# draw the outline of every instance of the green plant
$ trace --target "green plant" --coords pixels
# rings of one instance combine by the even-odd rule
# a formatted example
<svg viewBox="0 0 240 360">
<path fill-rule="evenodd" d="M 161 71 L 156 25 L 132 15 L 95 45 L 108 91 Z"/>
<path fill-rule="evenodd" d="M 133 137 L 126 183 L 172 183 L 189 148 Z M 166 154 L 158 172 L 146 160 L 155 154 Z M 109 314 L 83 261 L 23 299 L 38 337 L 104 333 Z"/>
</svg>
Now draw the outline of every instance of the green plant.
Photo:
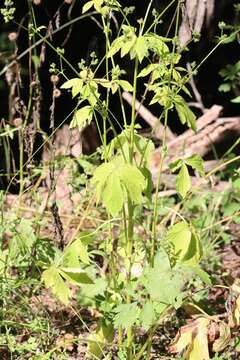
<svg viewBox="0 0 240 360">
<path fill-rule="evenodd" d="M 58 259 L 43 273 L 42 278 L 46 286 L 52 288 L 54 292 L 64 303 L 68 303 L 70 295 L 68 283 L 79 284 L 82 290 L 96 307 L 103 317 L 95 334 L 91 336 L 88 352 L 97 357 L 101 357 L 113 336 L 113 326 L 117 331 L 119 349 L 126 353 L 127 359 L 140 358 L 146 352 L 149 359 L 154 330 L 162 317 L 173 308 L 178 309 L 187 297 L 188 290 L 184 291 L 191 276 L 200 277 L 209 284 L 209 277 L 199 266 L 201 255 L 201 244 L 197 233 L 193 226 L 184 219 L 170 227 L 160 240 L 157 230 L 158 214 L 158 202 L 157 195 L 160 187 L 163 163 L 167 153 L 166 134 L 169 113 L 176 108 L 181 122 L 196 131 L 195 117 L 180 93 L 190 94 L 186 87 L 190 74 L 178 65 L 181 56 L 178 51 L 177 37 L 173 39 L 161 37 L 152 31 L 152 27 L 145 29 L 152 3 L 150 2 L 145 16 L 138 29 L 130 25 L 125 16 L 120 31 L 120 36 L 111 42 L 108 13 L 113 10 L 123 12 L 119 3 L 99 2 L 91 1 L 84 6 L 83 11 L 87 11 L 92 5 L 100 13 L 106 36 L 106 78 L 97 78 L 95 70 L 82 66 L 78 77 L 68 80 L 62 85 L 61 89 L 71 89 L 73 97 L 78 97 L 78 106 L 74 114 L 71 126 L 76 126 L 81 130 L 94 119 L 98 122 L 97 113 L 101 116 L 103 123 L 103 133 L 99 133 L 102 140 L 102 163 L 94 171 L 91 185 L 95 190 L 97 203 L 102 203 L 106 210 L 108 219 L 103 228 L 95 230 L 98 237 L 102 231 L 106 240 L 98 244 L 98 250 L 91 249 L 92 241 L 88 234 L 81 235 L 68 244 Z M 149 160 L 154 145 L 137 133 L 135 102 L 139 77 L 150 77 L 146 90 L 153 93 L 151 104 L 159 103 L 161 111 L 159 119 L 163 120 L 165 128 L 158 179 L 154 193 L 149 168 Z M 183 200 L 191 188 L 188 165 L 204 175 L 202 160 L 198 155 L 193 157 L 176 161 L 172 166 L 173 171 L 180 169 L 177 179 L 177 189 Z M 119 94 L 124 124 L 122 132 L 107 145 L 107 121 L 114 132 L 114 114 L 109 112 L 109 97 L 117 92 Z M 143 205 L 152 209 L 146 245 L 136 235 L 139 214 L 144 213 Z M 121 57 L 129 56 L 134 64 L 134 75 L 132 84 L 123 79 L 123 72 L 116 63 L 115 56 L 119 51 Z M 120 89 L 134 93 L 130 125 L 127 121 Z M 135 328 L 144 327 L 148 335 L 147 345 L 138 351 L 134 339 Z M 102 257 L 108 272 L 100 273 L 95 254 Z M 106 98 L 102 100 L 99 90 L 100 86 L 106 88 Z M 175 35 L 177 34 L 180 4 L 178 2 Z M 113 239 L 113 226 L 118 226 L 118 237 Z M 151 55 L 159 59 L 155 64 L 151 62 Z"/>
<path fill-rule="evenodd" d="M 234 189 L 224 194 L 201 193 L 191 185 L 190 172 L 197 171 L 200 176 L 205 176 L 203 159 L 198 154 L 175 159 L 169 164 L 166 136 L 170 115 L 177 113 L 182 124 L 196 132 L 195 116 L 188 106 L 184 96 L 191 96 L 187 84 L 192 75 L 214 50 L 189 72 L 180 65 L 181 51 L 177 37 L 179 25 L 181 1 L 173 0 L 160 14 L 153 10 L 153 23 L 148 25 L 153 1 L 150 0 L 144 19 L 139 20 L 138 25 L 133 27 L 128 17 L 132 9 L 122 9 L 121 4 L 114 0 L 92 0 L 83 5 L 83 14 L 94 8 L 101 22 L 105 38 L 106 53 L 103 59 L 96 59 L 96 54 L 92 53 L 89 66 L 83 59 L 78 65 L 79 69 L 75 70 L 65 57 L 64 49 L 54 48 L 47 36 L 41 36 L 42 27 L 37 26 L 33 7 L 29 1 L 30 16 L 28 33 L 34 73 L 38 79 L 39 59 L 35 50 L 38 37 L 58 54 L 59 65 L 51 64 L 50 71 L 53 87 L 52 110 L 55 103 L 54 90 L 59 90 L 56 85 L 59 78 L 63 78 L 62 91 L 69 90 L 77 101 L 70 126 L 77 127 L 81 131 L 94 120 L 97 126 L 102 145 L 92 157 L 81 157 L 75 160 L 52 156 L 49 162 L 51 183 L 46 208 L 29 219 L 21 218 L 21 213 L 24 209 L 25 183 L 37 173 L 41 182 L 45 167 L 25 172 L 24 156 L 24 136 L 30 120 L 33 104 L 40 95 L 40 87 L 30 91 L 29 100 L 23 121 L 17 129 L 6 125 L 0 135 L 7 141 L 15 131 L 19 131 L 20 153 L 20 201 L 9 217 L 3 221 L 4 205 L 2 200 L 1 233 L 4 239 L 0 254 L 0 273 L 2 284 L 3 343 L 9 347 L 10 352 L 22 356 L 41 347 L 41 353 L 31 358 L 49 359 L 55 354 L 60 359 L 68 358 L 66 346 L 53 345 L 50 321 L 39 316 L 36 321 L 26 304 L 35 292 L 39 294 L 42 282 L 65 305 L 75 312 L 88 335 L 82 340 L 87 346 L 86 357 L 109 359 L 113 356 L 128 360 L 150 359 L 156 332 L 166 319 L 189 307 L 200 313 L 198 319 L 191 322 L 187 337 L 169 348 L 171 353 L 180 352 L 187 346 L 186 359 L 193 359 L 197 354 L 201 360 L 209 358 L 207 333 L 208 327 L 213 323 L 217 330 L 226 330 L 225 344 L 229 341 L 229 328 L 210 316 L 200 306 L 202 301 L 208 294 L 214 280 L 205 270 L 210 270 L 218 259 L 208 260 L 219 241 L 227 241 L 227 235 L 220 226 L 221 217 L 239 222 L 238 202 L 239 190 L 239 181 L 234 177 Z M 139 82 L 145 79 L 147 92 L 152 94 L 150 104 L 159 104 L 159 120 L 164 126 L 158 175 L 154 185 L 151 178 L 150 163 L 154 145 L 152 141 L 140 135 L 136 119 L 138 111 L 135 106 Z M 55 172 L 67 166 L 72 172 L 69 180 L 74 192 L 82 191 L 83 197 L 79 204 L 81 219 L 69 241 L 64 245 L 64 235 L 58 244 L 56 229 L 63 228 L 58 211 L 58 203 L 50 198 L 54 190 Z M 41 343 L 31 336 L 19 345 L 10 331 L 19 323 L 13 321 L 16 303 L 8 310 L 8 298 L 14 295 L 29 320 L 28 328 L 40 335 Z M 156 27 L 161 23 L 164 13 L 176 3 L 174 37 L 164 37 L 156 34 Z M 176 173 L 176 197 L 159 199 L 163 172 L 166 165 L 171 172 Z M 76 308 L 89 308 L 96 314 L 94 330 L 83 318 L 79 312 L 73 309 L 71 299 L 77 302 Z M 49 204 L 53 214 L 56 236 L 44 237 L 41 232 L 48 226 L 46 210 Z M 122 96 L 122 90 L 132 92 L 133 100 L 131 116 L 127 118 Z M 110 109 L 110 99 L 118 94 L 122 113 L 122 123 Z M 120 67 L 119 57 L 128 59 L 133 66 L 133 81 L 126 81 L 126 70 Z M 91 218 L 100 218 L 100 225 L 88 231 L 82 231 L 81 226 L 91 211 Z M 122 20 L 116 38 L 112 37 L 111 18 L 114 11 Z M 75 78 L 67 79 L 63 64 L 68 66 L 76 73 Z M 233 306 L 235 326 L 239 323 L 237 300 Z M 41 202 L 41 194 L 37 200 L 34 184 L 30 199 Z M 55 131 L 53 110 L 51 118 L 52 137 Z M 115 136 L 111 141 L 107 141 L 109 128 Z M 105 67 L 105 75 L 99 78 L 99 68 Z M 202 340 L 204 344 L 204 352 L 196 348 Z M 47 345 L 42 339 L 45 333 L 50 338 Z M 72 219 L 71 215 L 64 229 L 69 229 Z M 54 147 L 52 141 L 43 134 L 45 141 Z M 226 161 L 225 165 L 236 161 L 239 156 Z M 77 165 L 84 169 L 84 174 L 79 174 Z M 122 129 L 119 135 L 116 130 L 117 126 Z M 30 160 L 33 155 L 31 150 L 28 154 Z M 19 310 L 16 317 L 22 319 Z M 240 295 L 237 288 L 235 299 Z M 226 286 L 231 293 L 235 290 Z"/>
</svg>

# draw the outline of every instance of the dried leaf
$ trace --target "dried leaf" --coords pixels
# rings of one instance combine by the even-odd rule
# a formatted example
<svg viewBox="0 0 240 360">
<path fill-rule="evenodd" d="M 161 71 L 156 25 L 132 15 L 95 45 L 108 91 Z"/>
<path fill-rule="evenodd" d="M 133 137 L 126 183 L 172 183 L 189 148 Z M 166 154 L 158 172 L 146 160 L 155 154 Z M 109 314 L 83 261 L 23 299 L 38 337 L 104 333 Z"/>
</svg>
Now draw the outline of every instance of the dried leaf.
<svg viewBox="0 0 240 360">
<path fill-rule="evenodd" d="M 184 355 L 184 359 L 189 360 L 210 360 L 208 346 L 208 328 L 210 324 L 210 320 L 204 317 L 200 317 L 195 320 L 189 323 L 188 325 L 181 327 L 173 343 L 169 348 L 169 353 L 178 353 L 182 351 L 187 348 Z"/>
</svg>

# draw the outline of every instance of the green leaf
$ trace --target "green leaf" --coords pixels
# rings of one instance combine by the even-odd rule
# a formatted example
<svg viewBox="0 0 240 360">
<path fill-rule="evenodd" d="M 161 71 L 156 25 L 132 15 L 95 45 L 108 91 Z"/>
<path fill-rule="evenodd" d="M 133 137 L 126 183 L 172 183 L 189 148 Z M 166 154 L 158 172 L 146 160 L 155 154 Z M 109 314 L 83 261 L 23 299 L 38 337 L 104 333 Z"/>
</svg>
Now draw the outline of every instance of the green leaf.
<svg viewBox="0 0 240 360">
<path fill-rule="evenodd" d="M 115 310 L 116 314 L 114 317 L 114 326 L 117 327 L 128 328 L 134 325 L 136 322 L 139 316 L 139 308 L 137 304 L 138 303 L 132 303 L 130 304 L 124 304 L 117 306 Z"/>
<path fill-rule="evenodd" d="M 199 276 L 202 281 L 208 285 L 212 286 L 212 282 L 209 274 L 198 266 L 195 266 L 191 268 L 195 274 Z"/>
<path fill-rule="evenodd" d="M 229 92 L 231 89 L 231 84 L 229 83 L 223 83 L 225 84 L 221 84 L 218 89 L 220 92 Z"/>
<path fill-rule="evenodd" d="M 122 208 L 124 200 L 124 196 L 122 187 L 121 186 L 120 179 L 116 176 L 115 172 L 109 176 L 102 194 L 102 199 L 103 203 L 107 210 L 112 216 L 116 216 Z"/>
<path fill-rule="evenodd" d="M 124 164 L 119 171 L 119 176 L 124 185 L 127 190 L 129 196 L 133 203 L 138 204 L 142 203 L 142 193 L 146 186 L 146 182 L 144 177 L 140 170 L 135 166 L 130 164 Z"/>
<path fill-rule="evenodd" d="M 107 57 L 109 58 L 115 55 L 121 48 L 123 43 L 124 37 L 125 36 L 121 36 L 117 38 L 116 38 L 111 45 L 111 46 L 108 52 Z"/>
<path fill-rule="evenodd" d="M 185 163 L 190 166 L 194 169 L 198 171 L 200 175 L 204 176 L 204 168 L 203 164 L 204 164 L 203 160 L 200 155 L 196 154 L 197 155 L 192 155 L 192 156 L 184 160 Z"/>
<path fill-rule="evenodd" d="M 196 131 L 196 118 L 194 114 L 190 109 L 183 98 L 179 95 L 176 95 L 174 99 L 175 106 L 179 117 L 182 124 L 186 124 L 185 123 L 194 131 Z"/>
<path fill-rule="evenodd" d="M 144 304 L 142 309 L 140 313 L 139 319 L 145 329 L 148 330 L 151 325 L 153 325 L 156 320 L 156 316 L 153 302 L 149 301 Z"/>
<path fill-rule="evenodd" d="M 89 234 L 83 234 L 83 237 L 85 240 L 81 240 L 81 236 L 75 240 L 68 246 L 65 248 L 64 252 L 64 256 L 63 265 L 66 267 L 70 267 L 75 268 L 80 267 L 80 264 L 79 259 L 85 264 L 90 264 L 90 260 L 87 247 L 86 239 L 92 240 L 91 239 L 91 235 Z"/>
<path fill-rule="evenodd" d="M 183 164 L 183 160 L 181 159 L 179 159 L 170 164 L 170 168 L 172 172 L 174 172 L 180 168 L 181 168 L 182 164 Z"/>
<path fill-rule="evenodd" d="M 81 130 L 87 126 L 88 125 L 89 125 L 92 120 L 93 114 L 93 110 L 91 106 L 86 106 L 76 111 L 76 114 L 75 112 L 72 122 L 71 120 L 70 128 L 77 127 Z"/>
<path fill-rule="evenodd" d="M 97 202 L 99 202 L 100 198 L 101 198 L 103 189 L 107 180 L 107 179 L 114 170 L 114 164 L 110 162 L 108 163 L 104 163 L 97 167 L 97 169 L 96 169 L 92 179 L 92 183 L 96 188 Z"/>
<path fill-rule="evenodd" d="M 191 179 L 188 172 L 187 166 L 184 164 L 182 164 L 181 169 L 176 178 L 176 189 L 178 193 L 183 197 L 181 198 L 185 198 L 186 195 L 189 190 L 190 190 L 191 186 Z"/>
<path fill-rule="evenodd" d="M 62 267 L 58 269 L 59 272 L 62 276 L 63 277 L 71 283 L 74 284 L 78 285 L 81 284 L 93 284 L 93 282 L 91 278 L 87 275 L 86 271 L 85 271 L 80 268 L 70 268 Z"/>
<path fill-rule="evenodd" d="M 165 38 L 155 34 L 156 33 L 147 33 L 149 34 L 145 34 L 144 37 L 147 41 L 148 45 L 147 44 L 148 49 L 152 51 L 161 57 L 163 57 L 168 54 L 169 54 L 169 49 L 167 45 L 166 46 L 165 41 L 169 41 L 169 39 Z"/>
<path fill-rule="evenodd" d="M 240 103 L 240 96 L 238 96 L 230 101 L 233 103 Z"/>
<path fill-rule="evenodd" d="M 81 92 L 83 88 L 84 82 L 82 79 L 78 78 L 73 78 L 64 83 L 61 87 L 63 89 L 67 89 L 72 88 L 72 96 L 74 97 Z"/>
<path fill-rule="evenodd" d="M 143 37 L 145 36 L 139 36 L 136 41 L 134 48 L 135 51 L 138 59 L 140 63 L 141 63 L 144 58 L 148 56 L 148 45 L 147 40 Z"/>
<path fill-rule="evenodd" d="M 129 92 L 133 92 L 133 88 L 132 86 L 128 81 L 124 80 L 115 80 L 115 83 L 120 85 L 123 90 Z"/>
<path fill-rule="evenodd" d="M 170 262 L 168 256 L 164 250 L 160 250 L 156 255 L 154 261 L 154 267 L 146 267 L 143 275 L 140 280 L 143 285 L 146 289 L 149 295 L 151 300 L 160 303 L 167 305 L 171 305 L 177 308 L 181 305 L 182 301 L 182 288 L 185 282 L 185 280 L 181 272 L 171 268 Z M 164 307 L 161 306 L 161 309 L 164 310 Z"/>
<path fill-rule="evenodd" d="M 176 257 L 180 260 L 184 258 L 188 251 L 188 249 L 190 245 L 191 239 L 191 235 L 192 237 L 191 231 L 187 223 L 185 222 L 179 222 L 171 227 L 167 232 L 165 236 L 167 241 L 172 244 L 174 248 L 174 253 Z"/>
<path fill-rule="evenodd" d="M 42 281 L 44 281 L 46 288 L 51 288 L 53 293 L 57 296 L 60 301 L 61 301 L 66 305 L 68 305 L 71 292 L 69 288 L 64 281 L 59 272 L 59 269 L 53 265 L 46 270 L 42 273 Z"/>
<path fill-rule="evenodd" d="M 89 298 L 93 298 L 99 295 L 104 296 L 104 294 L 106 290 L 108 285 L 107 281 L 103 278 L 98 278 L 96 279 L 95 279 L 93 284 L 83 284 L 81 287 L 81 291 L 82 295 L 86 296 Z"/>
<path fill-rule="evenodd" d="M 198 264 L 201 257 L 201 248 L 199 239 L 194 229 L 189 227 L 189 225 L 185 222 L 179 222 L 171 227 L 167 232 L 165 236 L 166 240 L 173 246 L 174 252 L 174 256 L 183 263 L 188 266 L 194 266 Z"/>
<path fill-rule="evenodd" d="M 89 1 L 85 4 L 84 5 L 82 9 L 82 14 L 86 13 L 94 4 L 94 2 L 93 1 Z"/>
<path fill-rule="evenodd" d="M 138 75 L 138 77 L 145 77 L 155 70 L 159 68 L 159 64 L 151 64 L 147 65 L 145 68 L 144 67 Z"/>
</svg>

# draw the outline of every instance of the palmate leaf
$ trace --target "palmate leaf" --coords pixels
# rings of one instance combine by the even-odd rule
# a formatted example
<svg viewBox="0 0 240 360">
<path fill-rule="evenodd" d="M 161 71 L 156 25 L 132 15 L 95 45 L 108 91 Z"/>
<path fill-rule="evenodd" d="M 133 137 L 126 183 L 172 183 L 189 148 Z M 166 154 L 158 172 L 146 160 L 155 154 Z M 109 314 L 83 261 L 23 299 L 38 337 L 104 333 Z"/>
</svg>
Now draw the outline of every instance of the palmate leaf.
<svg viewBox="0 0 240 360">
<path fill-rule="evenodd" d="M 140 63 L 141 63 L 144 58 L 148 56 L 149 52 L 148 51 L 148 44 L 146 38 L 143 36 L 139 36 L 136 41 L 136 42 L 134 46 L 134 52 L 135 52 L 138 59 Z"/>
<path fill-rule="evenodd" d="M 171 305 L 177 309 L 181 306 L 182 300 L 182 288 L 186 280 L 181 272 L 171 268 L 170 262 L 168 257 L 165 251 L 161 250 L 157 254 L 154 261 L 154 267 L 147 267 L 145 270 L 143 275 L 140 280 L 143 286 L 144 286 L 152 301 L 160 303 L 167 305 Z"/>
<path fill-rule="evenodd" d="M 123 203 L 127 200 L 126 193 L 134 204 L 140 204 L 142 200 L 142 193 L 146 186 L 146 182 L 144 177 L 140 170 L 135 166 L 131 164 L 126 164 L 121 161 L 115 158 L 112 162 L 101 164 L 96 170 L 92 180 L 93 185 L 95 186 L 97 198 L 98 202 L 101 199 L 108 212 L 113 216 L 116 216 L 123 207 Z"/>
<path fill-rule="evenodd" d="M 132 303 L 130 304 L 123 304 L 118 306 L 115 310 L 116 314 L 114 317 L 114 326 L 117 327 L 128 328 L 136 323 L 137 319 L 138 319 L 140 310 L 137 304 L 138 303 Z"/>
<path fill-rule="evenodd" d="M 59 272 L 59 269 L 53 265 L 50 267 L 42 273 L 42 279 L 45 284 L 46 288 L 51 288 L 54 295 L 56 295 L 58 299 L 66 305 L 68 305 L 70 296 L 71 296 L 71 292 L 68 286 L 67 286 Z"/>
<path fill-rule="evenodd" d="M 70 128 L 78 127 L 80 131 L 81 130 L 85 128 L 85 127 L 91 123 L 93 115 L 93 110 L 91 106 L 86 106 L 76 111 L 70 124 Z"/>
<path fill-rule="evenodd" d="M 59 267 L 52 265 L 42 273 L 42 280 L 47 288 L 51 288 L 54 295 L 62 302 L 66 305 L 68 305 L 71 294 L 71 292 L 67 282 L 71 283 L 76 285 L 85 284 L 93 284 L 93 282 L 86 273 L 85 271 L 78 268 L 71 268 Z M 64 281 L 64 279 L 68 281 Z"/>
</svg>

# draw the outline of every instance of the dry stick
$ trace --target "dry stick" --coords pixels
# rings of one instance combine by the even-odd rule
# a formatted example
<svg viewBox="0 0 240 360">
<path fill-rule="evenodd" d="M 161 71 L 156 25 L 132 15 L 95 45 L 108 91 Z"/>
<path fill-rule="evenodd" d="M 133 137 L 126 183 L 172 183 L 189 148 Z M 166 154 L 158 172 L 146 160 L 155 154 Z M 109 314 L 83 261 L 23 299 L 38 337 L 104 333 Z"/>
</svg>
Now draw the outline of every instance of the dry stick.
<svg viewBox="0 0 240 360">
<path fill-rule="evenodd" d="M 164 127 L 160 122 L 159 119 L 152 114 L 146 107 L 137 100 L 135 102 L 136 111 L 146 122 L 146 123 L 150 125 L 153 130 L 153 132 L 154 136 L 158 139 L 163 139 Z M 132 102 L 133 98 L 131 94 L 127 92 L 124 91 L 122 95 L 129 105 L 132 106 Z M 175 135 L 173 134 L 169 128 L 167 128 L 166 135 L 168 141 L 170 141 L 175 139 Z"/>
<path fill-rule="evenodd" d="M 214 121 L 218 118 L 223 108 L 222 106 L 217 105 L 213 105 L 210 109 L 205 112 L 197 121 L 197 132 L 204 128 L 209 124 Z M 190 129 L 184 132 L 184 133 L 168 143 L 168 146 L 169 148 L 175 146 L 175 144 L 180 144 L 178 143 L 182 142 L 193 135 L 194 135 L 194 131 Z"/>
</svg>

